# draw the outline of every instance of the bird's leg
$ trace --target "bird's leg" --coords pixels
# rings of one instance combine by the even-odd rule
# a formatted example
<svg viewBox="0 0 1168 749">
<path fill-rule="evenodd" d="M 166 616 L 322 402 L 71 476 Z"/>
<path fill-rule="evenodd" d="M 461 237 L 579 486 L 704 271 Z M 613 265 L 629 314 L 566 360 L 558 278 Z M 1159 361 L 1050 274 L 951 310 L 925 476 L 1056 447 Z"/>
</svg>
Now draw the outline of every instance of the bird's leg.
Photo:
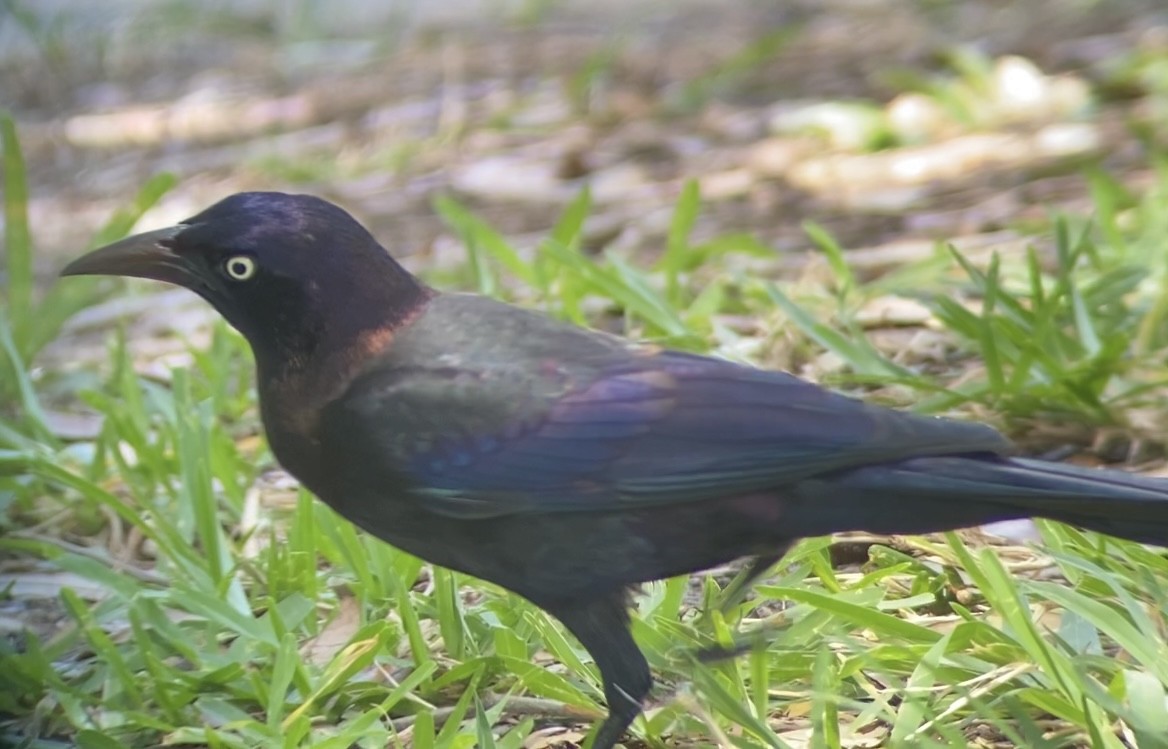
<svg viewBox="0 0 1168 749">
<path fill-rule="evenodd" d="M 724 590 L 719 608 L 722 612 L 726 612 L 741 602 L 750 587 L 760 576 L 781 559 L 789 547 L 785 545 L 780 551 L 752 558 L 727 586 Z M 755 636 L 739 639 L 729 646 L 720 645 L 699 649 L 695 654 L 699 662 L 708 663 L 735 657 L 751 650 L 762 641 L 756 632 Z"/>
<path fill-rule="evenodd" d="M 746 567 L 735 576 L 724 590 L 719 608 L 724 613 L 741 603 L 751 585 L 765 572 L 782 558 L 786 551 L 785 547 L 781 552 L 751 558 Z"/>
<path fill-rule="evenodd" d="M 652 680 L 647 662 L 631 636 L 625 595 L 621 593 L 603 598 L 568 604 L 544 606 L 566 626 L 592 656 L 600 672 L 609 713 L 595 734 L 591 749 L 612 749 L 641 710 L 642 702 L 651 688 Z"/>
</svg>

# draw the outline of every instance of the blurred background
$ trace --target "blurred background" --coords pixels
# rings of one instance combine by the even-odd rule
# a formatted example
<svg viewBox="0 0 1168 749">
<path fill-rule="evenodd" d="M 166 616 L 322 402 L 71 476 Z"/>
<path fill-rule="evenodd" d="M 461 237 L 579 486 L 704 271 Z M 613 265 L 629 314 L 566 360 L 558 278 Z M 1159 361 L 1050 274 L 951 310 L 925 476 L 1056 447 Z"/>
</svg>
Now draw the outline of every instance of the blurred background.
<svg viewBox="0 0 1168 749">
<path fill-rule="evenodd" d="M 1076 160 L 1100 157 L 1122 171 L 1146 168 L 1148 158 L 1126 124 L 1134 121 L 1163 138 L 1168 30 L 1164 7 L 1155 1 L 828 0 L 811 2 L 456 0 L 437 2 L 251 2 L 6 0 L 0 8 L 0 91 L 20 127 L 31 186 L 31 212 L 45 273 L 62 255 L 82 250 L 98 224 L 154 174 L 170 171 L 180 181 L 142 225 L 180 219 L 234 190 L 273 189 L 314 192 L 341 202 L 367 221 L 395 253 L 442 253 L 443 228 L 428 204 L 434 193 L 458 194 L 508 235 L 539 234 L 580 187 L 590 184 L 597 207 L 588 236 L 597 245 L 637 248 L 660 245 L 667 215 L 684 179 L 700 178 L 707 207 L 699 233 L 728 229 L 754 232 L 779 252 L 806 247 L 799 220 L 815 216 L 847 247 L 878 244 L 892 237 L 948 237 L 990 230 L 1082 195 L 1072 174 Z"/>
</svg>

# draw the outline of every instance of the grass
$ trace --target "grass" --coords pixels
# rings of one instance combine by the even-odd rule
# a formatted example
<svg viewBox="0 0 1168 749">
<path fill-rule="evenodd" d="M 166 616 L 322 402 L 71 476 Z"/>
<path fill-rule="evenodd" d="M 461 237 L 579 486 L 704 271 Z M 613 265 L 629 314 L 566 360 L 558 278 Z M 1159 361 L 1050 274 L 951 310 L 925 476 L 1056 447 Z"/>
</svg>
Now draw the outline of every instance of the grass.
<svg viewBox="0 0 1168 749">
<path fill-rule="evenodd" d="M 257 420 L 247 346 L 221 324 L 209 344 L 165 383 L 138 376 L 123 337 L 112 340 L 107 368 L 85 374 L 88 384 L 34 372 L 28 364 L 68 315 L 110 289 L 71 282 L 35 299 L 22 164 L 13 127 L 4 123 L 9 292 L 0 326 L 0 364 L 11 374 L 0 388 L 0 500 L 7 510 L 3 552 L 38 559 L 108 592 L 92 601 L 65 585 L 58 599 L 63 628 L 0 641 L 1 730 L 22 746 L 138 747 L 168 745 L 223 747 L 495 747 L 517 749 L 546 723 L 585 724 L 600 713 L 601 690 L 595 669 L 556 621 L 506 591 L 419 561 L 365 536 L 302 491 L 279 493 L 265 483 L 273 458 L 254 436 Z M 1029 747 L 1166 747 L 1168 559 L 1141 546 L 1042 522 L 1043 551 L 977 546 L 958 533 L 873 544 L 863 566 L 836 566 L 830 539 L 806 539 L 745 602 L 720 613 L 725 586 L 710 576 L 688 579 L 649 584 L 637 598 L 634 631 L 661 682 L 657 699 L 633 728 L 650 746 L 664 746 L 661 737 L 742 747 L 836 747 L 871 740 L 894 746 L 951 747 L 981 736 Z M 586 191 L 568 206 L 536 252 L 523 253 L 458 201 L 439 197 L 434 208 L 467 245 L 466 267 L 434 282 L 510 297 L 575 322 L 620 326 L 634 336 L 766 363 L 803 364 L 825 348 L 838 358 L 834 381 L 877 398 L 918 400 L 922 409 L 989 416 L 1016 430 L 1053 419 L 1139 434 L 1130 414 L 1153 409 L 1166 376 L 1164 223 L 1168 214 L 1168 167 L 1152 189 L 1136 196 L 1102 173 L 1091 172 L 1095 217 L 1056 217 L 1036 236 L 1053 238 L 1053 249 L 977 263 L 942 245 L 933 259 L 866 281 L 849 268 L 847 253 L 819 226 L 805 228 L 831 269 L 831 283 L 791 285 L 745 269 L 773 252 L 745 235 L 692 240 L 702 200 L 691 183 L 679 198 L 664 250 L 653 263 L 582 251 L 580 238 L 591 204 Z M 868 342 L 858 313 L 873 299 L 890 295 L 920 299 L 946 334 L 952 354 L 943 362 Z M 104 419 L 96 438 L 67 443 L 54 435 L 41 403 L 75 396 Z M 757 644 L 741 659 L 699 664 L 692 652 L 745 636 Z M 169 183 L 160 179 L 103 233 L 102 241 L 121 235 Z M 742 333 L 731 321 L 744 316 L 763 321 L 767 334 Z"/>
</svg>

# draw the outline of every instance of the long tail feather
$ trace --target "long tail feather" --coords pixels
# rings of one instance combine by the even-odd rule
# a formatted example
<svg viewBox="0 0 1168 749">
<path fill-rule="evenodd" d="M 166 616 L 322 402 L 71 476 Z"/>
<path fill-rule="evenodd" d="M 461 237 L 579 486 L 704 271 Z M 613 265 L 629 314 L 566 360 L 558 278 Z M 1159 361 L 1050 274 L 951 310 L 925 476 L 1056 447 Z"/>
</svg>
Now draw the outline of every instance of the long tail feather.
<svg viewBox="0 0 1168 749">
<path fill-rule="evenodd" d="M 988 456 L 930 457 L 860 468 L 799 485 L 802 501 L 786 519 L 799 525 L 801 521 L 825 527 L 810 528 L 806 535 L 847 530 L 864 530 L 881 533 L 922 533 L 1031 516 L 1048 518 L 1140 542 L 1168 546 L 1168 480 L 1140 476 L 1120 471 L 1095 469 L 1035 460 Z"/>
</svg>

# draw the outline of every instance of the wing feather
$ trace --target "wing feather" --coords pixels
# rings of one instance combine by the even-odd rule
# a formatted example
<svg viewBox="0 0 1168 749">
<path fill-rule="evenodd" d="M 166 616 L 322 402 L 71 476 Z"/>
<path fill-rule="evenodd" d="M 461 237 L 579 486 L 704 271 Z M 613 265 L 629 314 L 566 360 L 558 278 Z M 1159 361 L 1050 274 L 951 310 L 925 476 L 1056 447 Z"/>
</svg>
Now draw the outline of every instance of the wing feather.
<svg viewBox="0 0 1168 749">
<path fill-rule="evenodd" d="M 754 369 L 719 360 L 665 351 L 653 356 L 623 356 L 556 390 L 523 380 L 523 376 L 457 377 L 462 389 L 436 386 L 434 372 L 419 371 L 413 378 L 397 373 L 390 392 L 373 381 L 345 398 L 347 413 L 342 428 L 389 464 L 398 479 L 431 511 L 462 517 L 485 517 L 539 511 L 595 511 L 693 501 L 795 483 L 816 475 L 915 456 L 1006 451 L 1009 444 L 995 431 L 983 425 L 930 418 L 876 407 L 825 390 L 784 373 Z M 507 394 L 473 382 L 516 382 L 522 389 Z M 439 436 L 422 449 L 409 439 L 409 431 Z M 451 400 L 461 399 L 465 408 L 452 408 Z"/>
</svg>

